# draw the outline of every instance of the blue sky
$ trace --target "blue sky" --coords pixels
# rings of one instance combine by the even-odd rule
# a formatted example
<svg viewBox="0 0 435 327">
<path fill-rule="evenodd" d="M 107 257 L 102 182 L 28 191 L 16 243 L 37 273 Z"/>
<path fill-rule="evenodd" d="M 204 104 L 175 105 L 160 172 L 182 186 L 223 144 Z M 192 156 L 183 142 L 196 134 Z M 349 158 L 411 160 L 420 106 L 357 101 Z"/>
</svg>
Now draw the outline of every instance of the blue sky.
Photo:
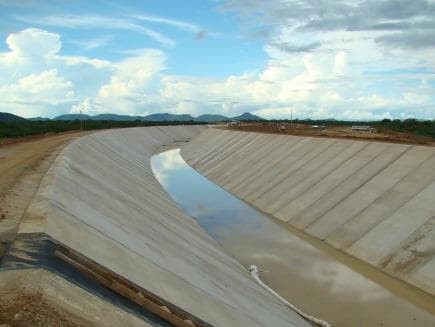
<svg viewBox="0 0 435 327">
<path fill-rule="evenodd" d="M 27 117 L 42 116 L 49 117 L 82 111 L 91 114 L 111 112 L 120 114 L 143 115 L 159 112 L 184 113 L 192 114 L 215 113 L 232 116 L 248 111 L 270 118 L 289 118 L 290 112 L 301 118 L 373 119 L 414 117 L 424 119 L 435 119 L 435 2 L 423 0 L 412 1 L 392 0 L 335 1 L 287 0 L 265 1 L 256 0 L 172 1 L 38 1 L 28 0 L 18 1 L 0 0 L 0 110 Z"/>
</svg>

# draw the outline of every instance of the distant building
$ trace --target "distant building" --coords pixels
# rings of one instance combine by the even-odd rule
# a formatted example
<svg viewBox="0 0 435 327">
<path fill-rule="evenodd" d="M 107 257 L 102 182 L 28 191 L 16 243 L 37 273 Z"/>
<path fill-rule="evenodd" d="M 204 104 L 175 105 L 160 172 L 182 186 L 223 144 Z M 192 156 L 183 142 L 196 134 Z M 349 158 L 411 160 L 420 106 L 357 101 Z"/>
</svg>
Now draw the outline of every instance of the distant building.
<svg viewBox="0 0 435 327">
<path fill-rule="evenodd" d="M 370 132 L 370 133 L 374 132 L 374 128 L 368 125 L 353 125 L 351 128 L 352 132 Z"/>
<path fill-rule="evenodd" d="M 326 130 L 326 126 L 324 125 L 312 125 L 311 128 L 317 130 L 322 131 Z"/>
</svg>

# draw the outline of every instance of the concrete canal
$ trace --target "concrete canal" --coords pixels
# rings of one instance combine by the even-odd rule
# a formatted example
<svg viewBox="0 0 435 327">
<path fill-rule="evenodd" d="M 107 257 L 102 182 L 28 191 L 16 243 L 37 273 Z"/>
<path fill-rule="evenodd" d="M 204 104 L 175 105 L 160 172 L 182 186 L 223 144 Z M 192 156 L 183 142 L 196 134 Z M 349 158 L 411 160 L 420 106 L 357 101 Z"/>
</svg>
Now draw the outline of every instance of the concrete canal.
<svg viewBox="0 0 435 327">
<path fill-rule="evenodd" d="M 434 316 L 361 275 L 295 235 L 287 229 L 210 181 L 189 166 L 181 157 L 179 149 L 173 149 L 154 155 L 151 160 L 152 168 L 157 178 L 164 188 L 181 208 L 191 216 L 234 257 L 246 267 L 255 264 L 262 270 L 261 275 L 262 279 L 292 303 L 308 313 L 326 320 L 336 326 L 435 326 Z"/>
</svg>

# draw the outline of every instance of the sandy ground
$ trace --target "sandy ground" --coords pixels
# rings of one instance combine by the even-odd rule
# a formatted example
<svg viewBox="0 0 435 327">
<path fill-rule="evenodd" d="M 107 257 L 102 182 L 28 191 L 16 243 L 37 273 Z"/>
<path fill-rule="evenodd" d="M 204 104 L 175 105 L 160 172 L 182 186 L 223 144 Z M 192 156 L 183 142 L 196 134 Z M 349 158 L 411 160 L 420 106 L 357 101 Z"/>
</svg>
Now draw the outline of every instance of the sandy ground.
<svg viewBox="0 0 435 327">
<path fill-rule="evenodd" d="M 44 175 L 59 152 L 68 142 L 87 133 L 75 132 L 66 133 L 41 137 L 19 139 L 8 141 L 0 145 L 0 242 L 13 240 L 20 222 Z"/>
<path fill-rule="evenodd" d="M 116 327 L 120 326 L 143 327 L 152 327 L 148 322 L 106 301 L 99 296 L 82 288 L 47 270 L 37 269 L 6 270 L 0 272 L 0 327 L 13 326 L 57 326 L 61 327 L 84 326 L 93 326 Z"/>
<path fill-rule="evenodd" d="M 58 134 L 41 137 L 3 140 L 0 146 L 0 195 L 4 195 L 23 173 L 25 170 L 34 169 L 38 164 L 42 160 L 60 146 L 64 145 L 73 139 L 86 134 L 86 132 L 69 132 L 67 133 Z"/>
<path fill-rule="evenodd" d="M 9 296 L 6 296 L 0 300 L 0 323 L 2 327 L 11 326 L 59 326 L 68 327 L 89 326 L 88 322 L 77 322 L 78 318 L 71 319 L 70 315 L 63 313 L 49 305 L 40 293 L 33 293 L 22 291 Z"/>
<path fill-rule="evenodd" d="M 389 131 L 375 131 L 371 133 L 369 132 L 354 132 L 351 130 L 351 126 L 329 126 L 324 130 L 319 130 L 312 127 L 312 125 L 298 124 L 293 124 L 255 123 L 244 123 L 238 126 L 229 126 L 223 125 L 220 127 L 234 130 L 267 133 L 273 133 L 317 137 L 325 137 L 340 138 L 387 142 L 397 143 L 429 145 L 435 146 L 435 139 L 430 137 L 420 136 L 412 134 Z"/>
<path fill-rule="evenodd" d="M 0 145 L 0 259 L 3 253 L 6 242 L 10 242 L 15 238 L 19 224 L 43 177 L 53 161 L 62 148 L 71 141 L 85 133 L 75 132 L 62 134 L 19 139 L 5 140 Z M 74 326 L 84 326 L 88 324 L 70 320 L 69 314 L 63 313 L 47 303 L 38 292 L 27 292 L 22 290 L 13 293 L 3 294 L 0 300 L 0 326 L 63 326 L 67 327 Z"/>
</svg>

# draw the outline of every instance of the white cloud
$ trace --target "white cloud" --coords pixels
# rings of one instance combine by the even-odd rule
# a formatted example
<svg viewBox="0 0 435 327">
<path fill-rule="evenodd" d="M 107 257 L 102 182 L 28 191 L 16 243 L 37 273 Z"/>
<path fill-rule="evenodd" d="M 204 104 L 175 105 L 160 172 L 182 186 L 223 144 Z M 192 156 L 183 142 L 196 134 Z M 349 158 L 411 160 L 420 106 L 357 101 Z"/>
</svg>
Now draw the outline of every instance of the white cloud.
<svg viewBox="0 0 435 327">
<path fill-rule="evenodd" d="M 106 46 L 113 40 L 114 36 L 112 35 L 103 35 L 96 38 L 91 39 L 81 40 L 71 41 L 71 43 L 76 45 L 80 48 L 85 51 L 91 50 Z"/>
<path fill-rule="evenodd" d="M 1 101 L 10 102 L 14 101 L 18 102 L 22 101 L 28 103 L 37 102 L 41 102 L 49 104 L 56 104 L 64 102 L 69 102 L 74 98 L 73 85 L 70 81 L 66 81 L 63 77 L 58 76 L 58 73 L 56 69 L 51 69 L 38 74 L 32 74 L 18 80 L 16 83 L 8 85 L 4 85 L 0 87 L 0 97 Z"/>
<path fill-rule="evenodd" d="M 10 50 L 9 52 L 3 53 L 0 54 L 0 66 L 13 68 L 17 65 L 24 65 L 31 61 L 39 61 L 48 59 L 58 53 L 62 45 L 59 35 L 38 29 L 32 28 L 10 34 L 6 39 L 6 42 Z"/>
<path fill-rule="evenodd" d="M 51 117 L 65 112 L 81 98 L 76 93 L 77 86 L 73 82 L 74 78 L 78 83 L 83 83 L 82 77 L 88 75 L 90 70 L 100 69 L 104 68 L 110 70 L 112 66 L 109 62 L 91 58 L 62 56 L 60 52 L 62 44 L 59 34 L 38 29 L 30 28 L 9 35 L 6 40 L 9 51 L 0 54 L 0 96 L 1 110 L 21 115 L 25 117 L 40 116 L 47 116 Z M 72 65 L 77 67 L 73 69 L 68 69 Z M 92 75 L 97 75 L 99 71 L 95 71 Z M 69 79 L 66 75 L 73 79 Z"/>
<path fill-rule="evenodd" d="M 401 118 L 410 116 L 435 119 L 434 75 L 435 45 L 428 36 L 433 34 L 433 18 L 435 3 L 422 0 L 418 3 L 408 2 L 397 4 L 393 1 L 331 2 L 321 2 L 286 0 L 272 2 L 235 0 L 227 0 L 222 6 L 224 12 L 231 11 L 239 15 L 245 25 L 245 32 L 261 28 L 265 44 L 264 49 L 273 61 L 273 65 L 264 71 L 258 82 L 270 82 L 268 87 L 256 87 L 256 94 L 262 94 L 262 98 L 269 97 L 270 103 L 262 103 L 256 112 L 271 116 L 286 115 L 291 107 L 301 115 L 307 115 L 353 119 L 381 118 L 385 116 Z M 292 68 L 302 57 L 304 72 Z M 274 87 L 272 83 L 281 83 L 281 88 Z M 288 66 L 287 70 L 281 69 L 280 64 Z M 426 81 L 422 88 L 422 80 Z"/>
<path fill-rule="evenodd" d="M 142 49 L 123 54 L 127 57 L 117 62 L 81 56 L 67 56 L 61 53 L 62 43 L 58 34 L 36 29 L 29 29 L 9 35 L 7 41 L 10 51 L 0 54 L 0 101 L 4 110 L 26 116 L 54 116 L 61 113 L 82 111 L 91 114 L 110 112 L 137 115 L 159 112 L 188 113 L 194 115 L 205 113 L 218 113 L 233 116 L 248 110 L 267 118 L 289 118 L 292 111 L 295 118 L 378 119 L 395 117 L 406 118 L 413 115 L 419 118 L 434 118 L 433 76 L 420 72 L 403 72 L 408 66 L 394 57 L 387 62 L 373 40 L 366 40 L 362 31 L 358 40 L 348 38 L 347 32 L 334 31 L 325 35 L 325 39 L 337 44 L 337 48 L 322 46 L 317 53 L 298 52 L 286 53 L 270 44 L 264 47 L 270 58 L 263 69 L 217 79 L 170 75 L 166 73 L 166 55 L 163 51 L 152 49 Z M 381 72 L 385 67 L 399 69 L 401 75 L 389 75 Z M 282 42 L 291 34 L 281 31 Z M 63 24 L 84 24 L 66 20 Z M 362 44 L 367 47 L 367 53 L 363 51 Z"/>
<path fill-rule="evenodd" d="M 57 16 L 47 16 L 39 18 L 24 16 L 16 16 L 15 19 L 31 24 L 36 24 L 44 26 L 52 26 L 68 28 L 97 29 L 107 29 L 128 30 L 143 34 L 158 42 L 163 45 L 170 47 L 174 46 L 176 42 L 172 39 L 155 30 L 146 27 L 127 19 L 109 17 L 98 15 L 61 15 Z"/>
<path fill-rule="evenodd" d="M 130 16 L 133 18 L 144 21 L 163 24 L 175 27 L 182 30 L 195 33 L 198 33 L 204 30 L 203 28 L 198 25 L 188 22 L 178 20 L 170 19 L 163 17 L 150 15 L 146 15 L 142 14 L 143 15 L 136 15 Z"/>
<path fill-rule="evenodd" d="M 334 74 L 338 75 L 342 75 L 345 73 L 347 56 L 345 52 L 343 51 L 341 51 L 337 53 L 335 57 L 334 68 Z"/>
<path fill-rule="evenodd" d="M 155 97 L 156 89 L 151 83 L 165 67 L 165 55 L 159 50 L 145 49 L 135 55 L 118 62 L 114 62 L 81 56 L 65 56 L 60 54 L 61 42 L 58 34 L 36 29 L 29 29 L 10 35 L 7 40 L 10 51 L 0 55 L 0 71 L 9 72 L 0 76 L 0 91 L 2 110 L 13 112 L 28 117 L 35 115 L 47 116 L 51 117 L 63 112 L 82 110 L 86 112 L 121 112 L 133 114 L 138 110 L 144 111 L 143 104 L 149 101 L 148 92 Z M 99 80 L 99 84 L 91 84 Z M 96 89 L 92 94 L 91 89 Z"/>
<path fill-rule="evenodd" d="M 56 54 L 60 49 L 62 45 L 58 34 L 52 33 L 38 29 L 30 28 L 11 34 L 7 37 L 6 42 L 11 50 L 13 52 L 21 56 L 48 56 Z"/>
<path fill-rule="evenodd" d="M 114 68 L 114 73 L 111 77 L 109 83 L 105 84 L 101 86 L 95 99 L 95 110 L 107 112 L 115 104 L 118 111 L 129 114 L 135 114 L 146 100 L 149 93 L 155 93 L 156 91 L 151 84 L 152 80 L 155 82 L 159 74 L 165 67 L 166 58 L 162 51 L 150 49 L 144 51 L 139 55 L 128 58 L 120 62 L 111 64 Z"/>
<path fill-rule="evenodd" d="M 83 101 L 76 105 L 73 105 L 70 111 L 70 113 L 75 114 L 83 113 L 84 114 L 92 114 L 94 113 L 93 110 L 92 100 L 89 98 L 85 98 Z"/>
<path fill-rule="evenodd" d="M 44 71 L 39 74 L 32 74 L 22 78 L 15 83 L 0 86 L 0 102 L 3 110 L 11 111 L 25 117 L 30 117 L 41 114 L 41 108 L 50 108 L 54 106 L 58 106 L 64 104 L 70 104 L 76 101 L 72 83 L 59 76 L 56 69 Z"/>
<path fill-rule="evenodd" d="M 57 56 L 52 60 L 54 61 L 58 60 L 57 61 L 65 63 L 68 66 L 87 65 L 92 66 L 96 68 L 111 68 L 113 67 L 111 62 L 110 61 L 92 58 L 90 58 L 83 56 Z"/>
</svg>

